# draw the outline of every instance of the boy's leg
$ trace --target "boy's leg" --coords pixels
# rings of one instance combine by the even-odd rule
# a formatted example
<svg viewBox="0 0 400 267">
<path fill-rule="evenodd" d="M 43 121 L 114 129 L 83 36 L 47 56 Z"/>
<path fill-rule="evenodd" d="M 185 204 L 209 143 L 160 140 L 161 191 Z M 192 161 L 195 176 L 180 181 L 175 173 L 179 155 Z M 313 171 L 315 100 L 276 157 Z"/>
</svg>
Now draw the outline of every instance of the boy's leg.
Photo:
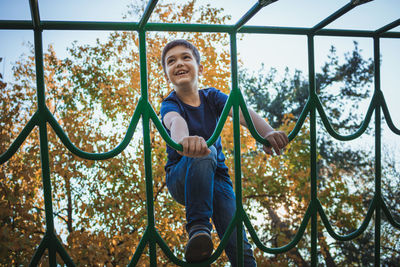
<svg viewBox="0 0 400 267">
<path fill-rule="evenodd" d="M 218 234 L 221 239 L 233 217 L 236 210 L 236 202 L 231 181 L 229 177 L 223 177 L 216 175 L 214 182 L 214 206 L 213 221 Z M 236 227 L 231 235 L 231 236 L 226 247 L 225 246 L 225 251 L 233 267 L 237 266 L 237 242 Z M 247 239 L 245 231 L 243 229 L 244 242 L 243 246 L 244 250 L 244 267 L 256 266 L 255 258 L 254 258 L 252 249 Z"/>
<path fill-rule="evenodd" d="M 199 250 L 207 251 L 210 255 L 212 251 L 212 243 L 210 233 L 212 226 L 210 221 L 213 211 L 213 192 L 214 178 L 217 162 L 216 148 L 210 147 L 211 153 L 207 156 L 200 158 L 196 158 L 182 157 L 180 161 L 169 169 L 167 175 L 167 186 L 171 195 L 180 203 L 185 205 L 186 209 L 186 215 L 187 223 L 186 227 L 190 238 L 185 251 L 185 254 L 188 261 L 194 261 L 209 257 L 198 254 Z"/>
<path fill-rule="evenodd" d="M 208 156 L 197 158 L 182 157 L 180 161 L 169 169 L 167 175 L 167 186 L 171 195 L 180 203 L 185 205 L 186 209 L 187 224 L 186 227 L 188 231 L 191 226 L 198 224 L 206 225 L 211 231 L 212 227 L 210 221 L 213 211 L 213 196 L 214 176 L 216 169 L 217 162 L 216 155 L 216 150 L 213 145 L 210 148 L 211 152 Z"/>
</svg>

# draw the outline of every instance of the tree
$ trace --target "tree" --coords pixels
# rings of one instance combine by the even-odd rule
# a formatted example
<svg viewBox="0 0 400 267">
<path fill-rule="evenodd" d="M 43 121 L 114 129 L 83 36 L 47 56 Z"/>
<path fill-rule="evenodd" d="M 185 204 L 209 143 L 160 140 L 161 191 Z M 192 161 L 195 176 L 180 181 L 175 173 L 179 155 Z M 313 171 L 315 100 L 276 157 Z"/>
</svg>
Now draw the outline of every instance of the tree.
<svg viewBox="0 0 400 267">
<path fill-rule="evenodd" d="M 143 158 L 143 149 L 140 143 L 140 134 L 134 138 L 135 144 L 116 157 L 106 161 L 92 161 L 80 159 L 70 153 L 51 130 L 49 136 L 50 164 L 53 189 L 54 213 L 59 234 L 75 263 L 81 265 L 124 265 L 128 263 L 147 225 L 146 216 L 146 205 Z M 124 134 L 120 129 L 125 129 L 140 97 L 138 39 L 137 34 L 130 32 L 113 32 L 105 43 L 99 41 L 93 46 L 73 44 L 68 58 L 60 60 L 50 45 L 44 56 L 47 105 L 74 145 L 86 152 L 104 152 L 116 146 Z M 165 187 L 163 167 L 166 161 L 165 144 L 153 126 L 151 135 L 152 143 L 154 194 L 157 227 L 170 248 L 182 257 L 184 245 L 187 237 L 184 233 L 184 210 L 169 197 Z M 214 48 L 227 43 L 222 34 L 187 34 L 171 33 L 168 38 L 184 37 L 191 38 L 193 42 L 209 60 L 205 61 L 204 82 L 228 91 L 229 71 L 229 53 Z M 149 100 L 158 111 L 160 102 L 168 91 L 159 60 L 160 49 L 169 39 L 163 34 L 149 34 L 147 39 L 149 82 Z M 153 16 L 162 21 L 172 20 L 215 23 L 223 23 L 228 17 L 220 15 L 221 11 L 208 7 L 194 8 L 194 1 L 184 5 L 158 5 Z M 19 101 L 24 105 L 35 102 L 35 73 L 33 56 L 17 63 L 14 69 L 15 91 L 9 90 L 4 95 L 5 101 L 11 106 L 15 100 L 11 95 L 18 92 Z M 33 138 L 32 143 L 25 143 L 21 149 L 25 151 L 38 146 L 38 138 Z M 30 155 L 31 165 L 39 169 L 40 164 L 37 148 L 34 157 Z M 159 250 L 158 257 L 158 264 L 168 264 L 169 260 Z M 138 265 L 145 266 L 148 260 L 145 254 Z M 141 5 L 134 5 L 132 15 L 141 9 Z M 32 246 L 25 248 L 25 253 L 33 254 Z M 34 189 L 40 193 L 41 186 L 39 182 Z M 6 106 L 7 116 L 12 112 Z M 42 228 L 44 220 L 39 220 Z M 222 257 L 220 263 L 227 259 Z M 32 116 L 32 111 L 26 117 Z M 140 125 L 136 131 L 140 132 Z M 5 152 L 6 145 L 1 152 Z"/>
<path fill-rule="evenodd" d="M 50 164 L 53 189 L 54 211 L 59 236 L 76 264 L 88 266 L 98 265 L 115 266 L 128 264 L 147 226 L 146 213 L 145 174 L 142 160 L 144 155 L 139 123 L 132 145 L 115 158 L 103 161 L 82 160 L 70 153 L 50 129 L 49 138 Z M 122 138 L 139 100 L 140 96 L 138 37 L 135 32 L 112 32 L 105 42 L 98 40 L 95 45 L 72 44 L 67 58 L 59 59 L 50 45 L 44 57 L 47 105 L 70 139 L 80 149 L 90 152 L 105 152 L 116 146 Z M 303 129 L 282 158 L 271 158 L 256 151 L 257 146 L 248 131 L 242 130 L 242 162 L 244 197 L 245 203 L 264 243 L 275 246 L 283 245 L 292 238 L 293 232 L 299 224 L 309 201 L 309 148 L 307 127 Z M 20 149 L 21 153 L 14 156 L 1 170 L 2 196 L 1 207 L 10 206 L 1 216 L 3 229 L 31 236 L 30 243 L 17 249 L 11 246 L 7 251 L 12 251 L 8 259 L 1 257 L 0 262 L 7 263 L 9 258 L 18 259 L 15 264 L 26 264 L 33 252 L 31 248 L 38 244 L 43 233 L 37 230 L 43 228 L 43 201 L 41 197 L 40 167 L 37 132 L 33 132 Z M 154 109 L 158 111 L 162 99 L 171 89 L 166 83 L 160 62 L 161 49 L 167 41 L 176 38 L 187 38 L 197 46 L 204 58 L 203 62 L 205 69 L 202 82 L 204 86 L 213 86 L 228 94 L 230 83 L 229 37 L 225 34 L 193 33 L 173 33 L 147 33 L 147 49 L 149 100 Z M 163 168 L 166 161 L 165 143 L 152 124 L 151 131 L 153 188 L 157 229 L 172 251 L 181 258 L 187 238 L 184 229 L 184 208 L 171 199 L 166 189 Z M 2 88 L 2 115 L 0 119 L 2 133 L 1 154 L 11 142 L 10 131 L 16 136 L 35 109 L 35 73 L 33 56 L 19 61 L 14 68 L 15 83 Z M 345 230 L 355 226 L 360 218 L 362 205 L 354 206 L 355 214 L 349 214 L 340 208 L 343 203 L 359 201 L 359 194 L 354 194 L 346 198 L 339 198 L 339 194 L 348 195 L 348 187 L 344 185 L 343 167 L 329 166 L 329 171 L 335 179 L 321 183 L 320 199 L 331 204 L 330 216 Z M 208 7 L 198 7 L 192 1 L 186 4 L 158 4 L 151 18 L 156 21 L 223 24 L 230 19 L 219 10 Z M 294 103 L 301 111 L 301 104 L 305 102 L 307 84 L 298 71 L 293 87 L 300 89 L 288 100 L 281 96 L 284 110 L 271 109 L 265 114 L 273 125 L 288 132 L 293 128 L 298 112 L 289 109 Z M 307 250 L 307 236 L 297 247 L 284 255 L 270 256 L 257 251 L 256 256 L 260 267 L 264 264 L 286 265 L 290 264 L 307 265 L 309 261 Z M 233 166 L 233 145 L 232 122 L 228 120 L 222 135 L 228 165 Z M 357 78 L 364 77 L 360 84 L 367 83 L 370 72 L 358 73 L 360 62 L 357 67 L 343 70 L 350 83 Z M 263 90 L 270 84 L 255 84 L 256 78 L 246 80 L 246 76 L 242 76 L 242 86 L 248 94 L 250 101 L 251 91 L 247 91 L 247 85 L 257 86 Z M 333 256 L 328 242 L 322 234 L 320 239 L 326 263 Z M 143 12 L 143 2 L 131 5 L 128 16 L 134 16 Z M 158 250 L 157 265 L 169 266 L 173 264 Z M 332 77 L 335 64 L 332 58 L 321 78 Z M 18 212 L 30 220 L 15 224 L 10 218 Z M 18 236 L 0 238 L 0 247 L 6 247 Z M 143 255 L 138 266 L 148 266 L 148 255 Z M 276 83 L 277 88 L 284 87 L 285 83 L 278 84 L 274 76 L 270 76 L 270 82 Z M 273 106 L 281 107 L 270 94 L 268 100 Z M 222 266 L 228 261 L 224 255 L 215 265 Z M 16 188 L 27 183 L 22 192 Z M 287 96 L 293 91 L 286 86 Z M 293 80 L 288 76 L 286 81 L 289 85 Z M 36 192 L 33 196 L 27 196 L 28 192 Z M 18 205 L 26 207 L 19 212 Z M 321 156 L 321 162 L 328 159 Z M 23 200 L 12 202 L 13 198 Z"/>
<path fill-rule="evenodd" d="M 43 209 L 43 199 L 39 190 L 41 183 L 38 161 L 38 144 L 34 142 L 34 139 L 39 137 L 36 131 L 32 133 L 32 137 L 25 141 L 25 147 L 0 168 L 0 264 L 23 265 L 27 265 L 34 252 L 31 248 L 38 244 L 44 232 L 42 218 L 44 214 Z M 29 106 L 24 105 L 24 98 L 26 97 L 21 91 L 21 87 L 17 85 L 11 86 L 3 81 L 2 75 L 0 72 L 0 101 L 1 105 L 0 114 L 0 151 L 5 151 L 11 143 L 12 140 L 22 128 L 22 122 L 27 122 L 27 115 L 30 111 Z"/>
<path fill-rule="evenodd" d="M 355 150 L 351 147 L 332 140 L 324 131 L 318 130 L 318 195 L 329 217 L 340 234 L 345 234 L 355 230 L 360 223 L 372 198 L 367 183 L 371 183 L 373 171 L 372 159 L 368 150 Z M 316 73 L 316 91 L 334 128 L 342 133 L 354 132 L 361 124 L 361 114 L 359 107 L 363 100 L 369 96 L 373 75 L 373 63 L 371 59 L 366 60 L 362 58 L 358 45 L 355 41 L 353 51 L 344 55 L 344 63 L 340 63 L 334 47 L 331 48 L 328 60 L 323 66 L 320 73 Z M 292 76 L 287 68 L 282 79 L 278 79 L 276 69 L 267 71 L 262 67 L 256 76 L 243 68 L 240 73 L 241 86 L 246 93 L 248 102 L 258 111 L 263 113 L 275 128 L 287 127 L 287 120 L 294 123 L 304 108 L 308 97 L 308 81 L 298 69 Z M 352 261 L 352 255 L 360 255 L 360 250 L 369 251 L 364 254 L 366 258 L 373 256 L 373 242 L 370 238 L 372 233 L 368 231 L 362 237 L 350 242 L 327 242 L 327 232 L 319 232 L 318 238 L 322 257 L 327 266 L 364 264 Z M 270 218 L 262 228 L 261 232 L 274 233 L 268 225 L 278 225 L 278 229 L 274 236 L 266 238 L 270 242 L 277 242 L 282 234 L 289 240 L 294 236 L 296 228 L 286 232 L 287 225 L 299 225 L 300 221 L 293 218 L 293 214 L 301 210 L 303 215 L 306 207 L 294 207 L 290 200 L 294 198 L 296 203 L 300 203 L 304 197 L 299 191 L 284 200 L 287 211 L 292 217 L 286 218 L 283 223 L 270 207 L 274 205 L 272 201 L 267 201 L 264 205 L 264 212 L 270 214 Z M 286 255 L 298 265 L 307 266 L 307 252 L 295 255 Z M 290 174 L 296 176 L 297 183 L 308 183 L 308 174 L 301 176 L 298 171 Z M 258 187 L 258 195 L 252 191 L 249 196 L 260 196 L 271 190 L 263 185 Z M 277 172 L 274 177 L 284 177 L 285 183 L 293 179 L 284 167 L 284 173 Z M 308 144 L 308 140 L 301 136 L 308 133 L 302 131 L 292 144 L 300 142 Z M 389 238 L 389 232 L 383 232 L 383 238 L 391 245 L 394 239 Z M 356 184 L 353 177 L 365 182 Z M 304 190 L 305 186 L 296 184 L 295 186 Z M 319 129 L 325 129 L 319 120 Z M 281 257 L 277 256 L 278 262 L 282 261 Z M 362 262 L 371 262 L 369 258 Z M 304 149 L 309 153 L 307 145 Z M 387 257 L 383 257 L 384 264 Z M 388 254 L 393 256 L 393 251 Z"/>
</svg>

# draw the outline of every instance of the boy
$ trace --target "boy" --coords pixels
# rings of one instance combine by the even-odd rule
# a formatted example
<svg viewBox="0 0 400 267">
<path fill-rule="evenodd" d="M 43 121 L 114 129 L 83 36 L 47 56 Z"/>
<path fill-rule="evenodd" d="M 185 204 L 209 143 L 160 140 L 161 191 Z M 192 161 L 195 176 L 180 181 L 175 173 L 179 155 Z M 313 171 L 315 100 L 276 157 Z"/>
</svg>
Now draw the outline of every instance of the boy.
<svg viewBox="0 0 400 267">
<path fill-rule="evenodd" d="M 189 240 L 185 248 L 185 257 L 187 262 L 198 262 L 209 258 L 213 250 L 213 245 L 210 232 L 212 228 L 210 221 L 212 219 L 219 237 L 223 236 L 236 210 L 235 197 L 222 150 L 221 137 L 213 145 L 208 148 L 205 140 L 210 138 L 216 126 L 228 96 L 214 88 L 198 90 L 198 80 L 204 68 L 200 63 L 200 56 L 197 48 L 185 40 L 174 40 L 166 45 L 163 50 L 161 60 L 166 79 L 173 84 L 174 91 L 163 100 L 161 107 L 162 121 L 172 139 L 183 146 L 183 152 L 176 151 L 167 145 L 168 161 L 165 167 L 166 173 L 166 181 L 168 189 L 174 199 L 186 207 L 186 228 L 189 235 Z M 270 142 L 272 148 L 264 146 L 264 152 L 273 155 L 272 147 L 279 156 L 281 149 L 285 147 L 289 141 L 285 133 L 274 130 L 258 115 L 253 110 L 249 109 L 254 124 L 258 133 Z M 232 266 L 236 266 L 236 229 L 232 234 L 225 249 Z M 245 266 L 256 266 L 252 250 L 244 232 L 244 258 Z M 240 123 L 246 126 L 243 116 L 240 116 Z"/>
</svg>

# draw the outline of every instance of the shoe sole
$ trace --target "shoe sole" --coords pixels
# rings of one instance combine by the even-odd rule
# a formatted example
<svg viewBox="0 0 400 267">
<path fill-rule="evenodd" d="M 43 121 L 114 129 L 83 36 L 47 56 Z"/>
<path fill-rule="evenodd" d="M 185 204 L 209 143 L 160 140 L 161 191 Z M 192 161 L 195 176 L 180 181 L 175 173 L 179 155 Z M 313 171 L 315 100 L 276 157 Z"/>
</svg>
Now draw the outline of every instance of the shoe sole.
<svg viewBox="0 0 400 267">
<path fill-rule="evenodd" d="M 187 262 L 196 262 L 203 261 L 207 259 L 211 256 L 213 249 L 213 244 L 211 238 L 208 234 L 204 233 L 200 233 L 190 239 L 186 247 L 185 252 L 185 258 Z"/>
</svg>

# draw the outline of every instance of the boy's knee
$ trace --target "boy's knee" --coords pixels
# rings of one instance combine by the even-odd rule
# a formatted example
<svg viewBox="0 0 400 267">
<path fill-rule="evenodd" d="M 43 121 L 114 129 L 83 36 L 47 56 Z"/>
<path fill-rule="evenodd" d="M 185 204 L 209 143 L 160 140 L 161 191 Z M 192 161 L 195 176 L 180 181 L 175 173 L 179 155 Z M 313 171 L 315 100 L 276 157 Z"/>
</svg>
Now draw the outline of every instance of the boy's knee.
<svg viewBox="0 0 400 267">
<path fill-rule="evenodd" d="M 211 151 L 209 155 L 208 156 L 213 158 L 213 159 L 217 160 L 217 151 L 215 147 L 214 146 L 210 146 L 209 148 Z"/>
<path fill-rule="evenodd" d="M 217 152 L 215 147 L 214 146 L 210 146 L 209 148 L 211 151 L 208 155 L 203 157 L 197 158 L 196 158 L 193 160 L 199 162 L 206 161 L 210 161 L 215 167 L 217 163 Z"/>
</svg>

